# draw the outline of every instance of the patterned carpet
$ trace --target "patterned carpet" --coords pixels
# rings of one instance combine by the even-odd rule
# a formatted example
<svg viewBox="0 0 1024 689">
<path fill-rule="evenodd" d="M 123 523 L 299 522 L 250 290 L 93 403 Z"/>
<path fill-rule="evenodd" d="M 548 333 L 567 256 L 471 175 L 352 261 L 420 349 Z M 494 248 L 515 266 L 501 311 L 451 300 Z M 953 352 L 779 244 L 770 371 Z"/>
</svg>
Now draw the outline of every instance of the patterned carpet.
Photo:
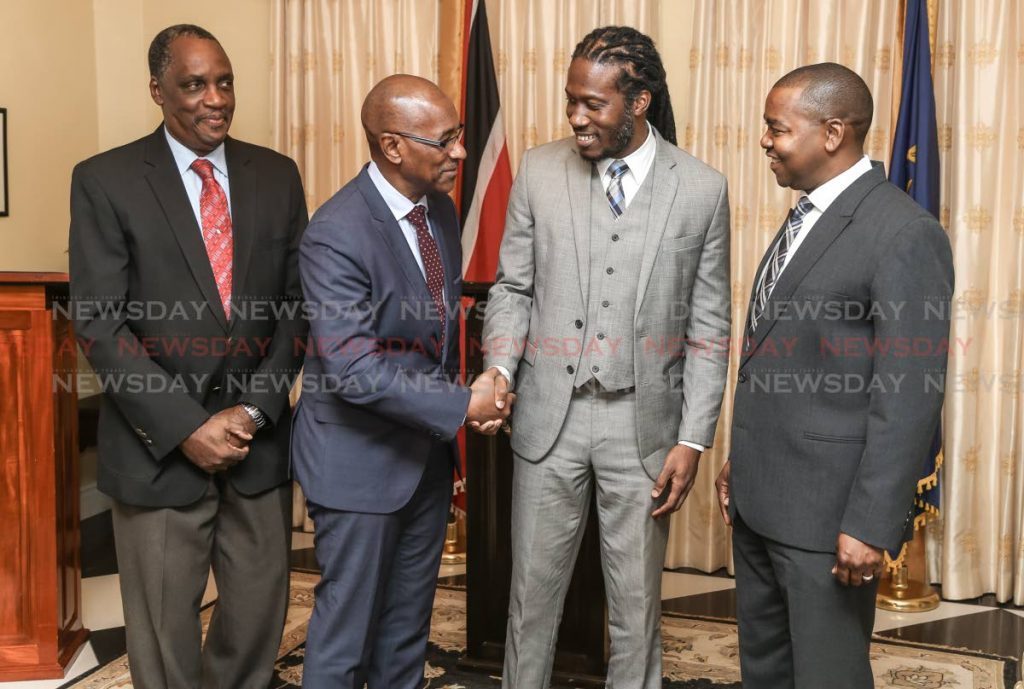
<svg viewBox="0 0 1024 689">
<path fill-rule="evenodd" d="M 897 642 L 876 638 L 871 654 L 876 689 L 1013 689 L 1019 672 L 1016 659 L 939 647 Z M 664 615 L 663 621 L 665 689 L 740 689 L 736 625 L 730 621 L 671 615 Z M 488 689 L 500 686 L 500 678 L 458 670 L 457 661 L 465 645 L 465 591 L 439 588 L 435 599 L 425 686 L 431 689 Z M 313 589 L 318 575 L 293 573 L 288 617 L 273 681 L 268 689 L 295 689 L 301 686 L 306 627 L 313 604 Z M 127 689 L 131 687 L 126 656 L 121 656 L 72 685 L 70 689 Z M 204 613 L 204 629 L 210 613 L 209 607 Z"/>
</svg>

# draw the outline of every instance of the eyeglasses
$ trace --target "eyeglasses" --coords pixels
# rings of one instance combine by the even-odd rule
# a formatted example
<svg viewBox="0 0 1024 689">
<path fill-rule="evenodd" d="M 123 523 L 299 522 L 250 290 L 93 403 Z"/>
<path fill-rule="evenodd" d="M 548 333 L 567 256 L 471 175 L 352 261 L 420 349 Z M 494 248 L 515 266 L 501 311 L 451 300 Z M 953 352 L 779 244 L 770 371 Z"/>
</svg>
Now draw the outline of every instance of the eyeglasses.
<svg viewBox="0 0 1024 689">
<path fill-rule="evenodd" d="M 447 151 L 449 151 L 457 143 L 462 141 L 464 133 L 464 125 L 460 123 L 458 129 L 451 135 L 443 139 L 436 140 L 401 132 L 392 132 L 392 133 L 417 142 Z"/>
</svg>

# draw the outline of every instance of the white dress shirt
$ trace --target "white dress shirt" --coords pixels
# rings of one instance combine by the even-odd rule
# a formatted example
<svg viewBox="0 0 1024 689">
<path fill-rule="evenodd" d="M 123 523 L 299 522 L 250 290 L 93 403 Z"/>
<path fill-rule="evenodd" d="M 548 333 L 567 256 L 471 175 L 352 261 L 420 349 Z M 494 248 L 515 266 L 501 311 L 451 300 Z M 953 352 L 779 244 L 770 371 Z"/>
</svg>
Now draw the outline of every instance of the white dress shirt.
<svg viewBox="0 0 1024 689">
<path fill-rule="evenodd" d="M 637 150 L 621 159 L 626 163 L 628 169 L 621 178 L 624 200 L 623 210 L 629 206 L 652 167 L 656 152 L 656 139 L 648 123 L 648 135 L 644 142 Z M 603 158 L 594 164 L 606 193 L 613 179 L 606 173 L 616 158 Z"/>
<path fill-rule="evenodd" d="M 852 166 L 843 172 L 817 187 L 814 191 L 809 193 L 804 192 L 800 196 L 806 196 L 813 206 L 804 216 L 801 227 L 790 246 L 779 274 L 780 276 L 791 261 L 793 257 L 818 220 L 840 194 L 865 173 L 871 170 L 872 165 L 869 157 L 865 155 Z M 760 284 L 764 271 L 760 274 L 755 284 Z"/>
<path fill-rule="evenodd" d="M 425 194 L 415 204 L 400 192 L 383 176 L 375 162 L 370 162 L 368 168 L 368 175 L 397 221 L 405 239 L 425 281 L 426 277 L 425 267 L 420 251 L 415 228 L 407 217 L 416 205 L 423 205 L 427 212 L 426 217 L 429 231 L 437 243 L 437 233 L 433 228 L 430 218 L 428 198 Z M 439 254 L 441 249 L 438 244 Z"/>
<path fill-rule="evenodd" d="M 224 143 L 205 156 L 198 156 L 172 136 L 165 126 L 164 132 L 177 168 L 181 177 L 198 225 L 202 234 L 202 224 L 200 210 L 200 199 L 202 188 L 202 178 L 190 167 L 194 161 L 200 158 L 208 160 L 213 164 L 214 178 L 222 187 L 227 198 L 229 217 L 231 213 L 231 198 Z"/>
</svg>

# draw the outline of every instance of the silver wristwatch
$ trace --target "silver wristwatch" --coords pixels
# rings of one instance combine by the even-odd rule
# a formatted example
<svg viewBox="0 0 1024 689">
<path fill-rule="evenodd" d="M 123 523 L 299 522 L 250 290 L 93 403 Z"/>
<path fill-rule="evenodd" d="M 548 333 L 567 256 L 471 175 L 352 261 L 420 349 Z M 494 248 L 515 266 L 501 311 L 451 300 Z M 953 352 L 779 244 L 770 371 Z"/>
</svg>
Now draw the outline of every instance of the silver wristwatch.
<svg viewBox="0 0 1024 689">
<path fill-rule="evenodd" d="M 243 408 L 253 420 L 258 430 L 267 424 L 267 419 L 264 413 L 257 407 L 251 404 L 243 403 Z"/>
</svg>

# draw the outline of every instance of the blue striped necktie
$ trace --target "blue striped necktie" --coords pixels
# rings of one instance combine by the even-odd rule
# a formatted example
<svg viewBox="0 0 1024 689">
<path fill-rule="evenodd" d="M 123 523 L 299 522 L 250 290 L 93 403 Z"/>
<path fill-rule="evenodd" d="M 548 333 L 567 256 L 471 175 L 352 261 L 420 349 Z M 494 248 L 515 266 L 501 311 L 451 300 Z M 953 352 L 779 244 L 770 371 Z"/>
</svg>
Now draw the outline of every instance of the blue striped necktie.
<svg viewBox="0 0 1024 689">
<path fill-rule="evenodd" d="M 802 196 L 795 209 L 791 210 L 781 237 L 774 247 L 756 290 L 751 311 L 750 328 L 751 334 L 755 331 L 759 321 L 764 314 L 764 309 L 785 265 L 786 258 L 794 241 L 802 226 L 804 217 L 814 206 L 807 196 Z"/>
<path fill-rule="evenodd" d="M 610 176 L 611 180 L 606 192 L 613 217 L 617 219 L 625 211 L 625 202 L 621 179 L 628 169 L 628 165 L 622 159 L 616 159 L 607 170 L 607 174 Z"/>
</svg>

